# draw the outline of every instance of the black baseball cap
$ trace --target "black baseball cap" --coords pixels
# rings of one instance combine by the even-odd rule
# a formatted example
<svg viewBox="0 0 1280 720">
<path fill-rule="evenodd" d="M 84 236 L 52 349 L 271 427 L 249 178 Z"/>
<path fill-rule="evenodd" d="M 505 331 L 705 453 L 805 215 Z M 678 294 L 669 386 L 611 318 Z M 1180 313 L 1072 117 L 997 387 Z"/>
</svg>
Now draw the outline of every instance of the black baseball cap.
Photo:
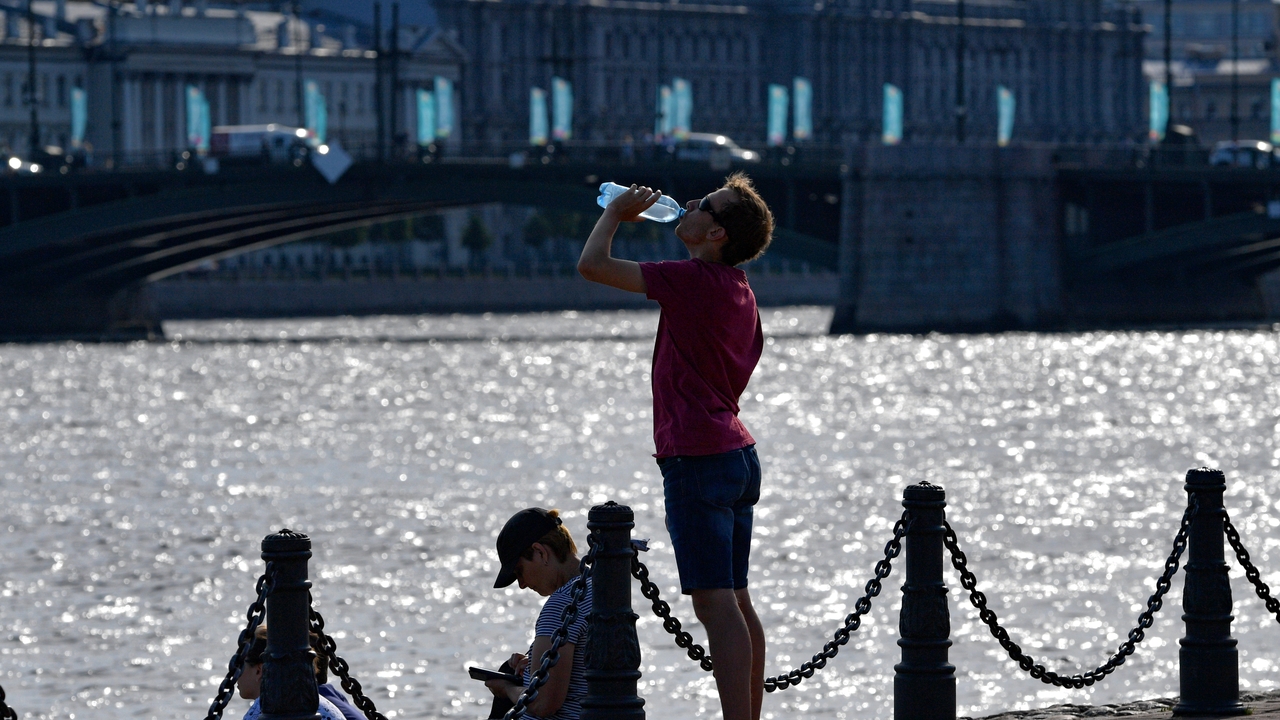
<svg viewBox="0 0 1280 720">
<path fill-rule="evenodd" d="M 495 589 L 506 587 L 516 581 L 515 568 L 523 552 L 549 532 L 562 524 L 561 518 L 551 515 L 547 509 L 533 507 L 521 510 L 509 519 L 498 536 L 496 545 L 501 566 L 494 585 Z"/>
</svg>

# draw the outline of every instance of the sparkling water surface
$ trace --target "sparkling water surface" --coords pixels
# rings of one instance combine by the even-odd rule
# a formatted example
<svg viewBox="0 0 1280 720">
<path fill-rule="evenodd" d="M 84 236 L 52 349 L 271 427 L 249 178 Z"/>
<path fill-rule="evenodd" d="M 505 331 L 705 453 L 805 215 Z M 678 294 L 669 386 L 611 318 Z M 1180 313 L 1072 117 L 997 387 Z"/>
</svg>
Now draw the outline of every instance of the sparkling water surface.
<svg viewBox="0 0 1280 720">
<path fill-rule="evenodd" d="M 705 637 L 676 586 L 651 441 L 649 371 L 656 312 L 605 312 L 531 315 L 171 324 L 166 343 L 0 345 L 4 573 L 0 612 L 0 679 L 23 718 L 202 718 L 223 675 L 261 567 L 260 538 L 284 526 L 310 533 L 317 549 L 311 567 L 318 609 L 372 700 L 390 718 L 478 718 L 487 715 L 488 691 L 464 673 L 466 664 L 493 665 L 526 646 L 541 599 L 529 591 L 492 589 L 495 535 L 511 512 L 532 504 L 559 507 L 581 542 L 589 506 L 611 499 L 633 506 L 639 535 L 655 539 L 645 560 L 695 637 Z M 950 518 L 991 603 L 1024 648 L 1058 671 L 1078 672 L 1103 662 L 1131 628 L 1165 561 L 1183 506 L 1186 468 L 1209 464 L 1227 471 L 1227 504 L 1267 582 L 1280 588 L 1280 343 L 1272 330 L 826 337 L 829 310 L 795 308 L 763 311 L 769 343 L 741 408 L 766 470 L 752 565 L 752 590 L 769 638 L 770 675 L 809 659 L 841 623 L 884 550 L 906 485 L 926 479 L 947 488 Z M 1103 703 L 1176 694 L 1181 576 L 1139 652 L 1099 687 L 1060 691 L 1023 676 L 981 625 L 948 569 L 960 711 L 971 716 L 1062 702 Z M 900 566 L 861 629 L 826 669 L 799 687 L 766 696 L 766 718 L 890 718 Z M 647 714 L 656 720 L 720 716 L 712 681 L 676 648 L 636 592 Z M 1265 689 L 1280 685 L 1280 629 L 1232 563 L 1242 688 Z M 249 703 L 236 698 L 225 716 L 240 717 Z"/>
</svg>

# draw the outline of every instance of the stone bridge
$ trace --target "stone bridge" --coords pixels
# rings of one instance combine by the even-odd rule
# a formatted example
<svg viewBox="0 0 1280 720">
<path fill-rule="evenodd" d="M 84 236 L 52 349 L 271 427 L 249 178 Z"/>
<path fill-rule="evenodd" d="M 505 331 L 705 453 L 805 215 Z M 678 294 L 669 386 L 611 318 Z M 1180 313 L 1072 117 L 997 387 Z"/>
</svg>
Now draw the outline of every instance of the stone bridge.
<svg viewBox="0 0 1280 720">
<path fill-rule="evenodd" d="M 681 199 L 700 196 L 719 186 L 727 172 L 692 163 L 559 162 L 512 168 L 507 161 L 482 158 L 429 163 L 356 164 L 335 184 L 326 183 L 311 167 L 267 166 L 227 168 L 215 174 L 172 171 L 97 173 L 7 178 L 0 233 L 0 335 L 15 338 L 62 337 L 145 337 L 157 335 L 159 326 L 140 289 L 144 284 L 226 256 L 361 226 L 425 214 L 443 208 L 499 201 L 594 214 L 598 185 L 603 179 L 649 183 Z M 814 162 L 805 167 L 765 166 L 753 176 L 773 206 L 779 209 L 783 226 L 778 245 L 780 253 L 834 268 L 838 232 L 840 183 L 838 163 Z"/>
<path fill-rule="evenodd" d="M 1051 147 L 872 146 L 841 150 L 816 148 L 746 167 L 778 217 L 779 231 L 772 252 L 841 270 L 841 290 L 833 332 L 1041 329 L 1262 320 L 1267 312 L 1256 278 L 1280 263 L 1280 171 L 1171 165 L 1143 151 Z M 695 162 L 619 162 L 614 155 L 511 165 L 506 158 L 449 158 L 434 163 L 357 164 L 332 186 L 309 167 L 276 166 L 228 167 L 215 174 L 175 170 L 28 176 L 0 179 L 0 337 L 154 337 L 160 328 L 141 288 L 147 283 L 215 259 L 282 243 L 459 206 L 499 201 L 593 213 L 598 184 L 605 180 L 650 184 L 683 201 L 720 185 L 726 172 Z"/>
</svg>

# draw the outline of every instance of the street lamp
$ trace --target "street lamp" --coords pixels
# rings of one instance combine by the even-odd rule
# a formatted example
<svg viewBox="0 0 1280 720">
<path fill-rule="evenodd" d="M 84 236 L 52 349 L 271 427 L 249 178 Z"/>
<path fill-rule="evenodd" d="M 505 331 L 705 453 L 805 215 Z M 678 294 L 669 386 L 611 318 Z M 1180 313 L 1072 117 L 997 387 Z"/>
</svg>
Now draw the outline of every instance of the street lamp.
<svg viewBox="0 0 1280 720">
<path fill-rule="evenodd" d="M 24 100 L 28 103 L 30 111 L 29 146 L 28 156 L 34 156 L 40 146 L 40 136 L 38 120 L 38 104 L 35 44 L 36 40 L 36 25 L 33 4 L 33 0 L 27 0 L 26 11 L 26 16 L 28 28 L 28 71 L 27 90 Z"/>
<path fill-rule="evenodd" d="M 1231 90 L 1231 125 L 1232 139 L 1233 143 L 1239 142 L 1239 127 L 1240 123 L 1239 108 L 1239 63 L 1240 59 L 1239 46 L 1239 0 L 1232 0 L 1232 67 Z"/>
<path fill-rule="evenodd" d="M 956 66 L 956 104 L 955 109 L 957 142 L 961 144 L 965 143 L 967 113 L 964 72 L 965 64 L 965 0 L 958 0 L 957 9 L 957 16 L 958 20 L 957 31 Z"/>
<path fill-rule="evenodd" d="M 1171 107 L 1172 104 L 1172 71 L 1171 67 L 1172 51 L 1172 0 L 1164 0 L 1164 58 L 1165 84 L 1166 96 Z"/>
<path fill-rule="evenodd" d="M 301 36 L 301 6 L 299 0 L 295 0 L 292 4 L 293 18 L 293 31 L 289 33 L 291 42 L 294 46 L 295 56 L 295 95 L 297 106 L 298 127 L 302 128 L 306 127 L 306 122 L 303 86 L 302 54 L 305 41 Z M 286 22 L 290 21 L 286 18 Z"/>
</svg>

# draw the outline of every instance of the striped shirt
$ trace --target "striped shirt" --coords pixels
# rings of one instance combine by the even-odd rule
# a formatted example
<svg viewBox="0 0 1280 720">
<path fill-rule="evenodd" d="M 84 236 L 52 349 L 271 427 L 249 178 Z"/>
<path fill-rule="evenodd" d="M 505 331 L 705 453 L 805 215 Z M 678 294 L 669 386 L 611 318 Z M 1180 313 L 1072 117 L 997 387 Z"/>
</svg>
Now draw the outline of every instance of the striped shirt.
<svg viewBox="0 0 1280 720">
<path fill-rule="evenodd" d="M 588 578 L 585 595 L 578 608 L 576 621 L 570 626 L 566 641 L 575 645 L 571 676 L 565 699 L 557 712 L 545 718 L 540 718 L 529 713 L 522 715 L 527 720 L 578 720 L 581 713 L 581 703 L 587 692 L 584 657 L 589 614 L 592 606 L 592 584 Z M 572 601 L 575 578 L 551 594 L 547 599 L 539 615 L 534 636 L 551 638 L 561 626 L 563 613 Z M 541 664 L 541 658 L 532 657 L 532 646 L 528 653 L 530 660 L 524 671 L 524 683 L 527 688 L 531 680 L 531 675 Z M 561 661 L 566 660 L 562 651 Z"/>
</svg>

